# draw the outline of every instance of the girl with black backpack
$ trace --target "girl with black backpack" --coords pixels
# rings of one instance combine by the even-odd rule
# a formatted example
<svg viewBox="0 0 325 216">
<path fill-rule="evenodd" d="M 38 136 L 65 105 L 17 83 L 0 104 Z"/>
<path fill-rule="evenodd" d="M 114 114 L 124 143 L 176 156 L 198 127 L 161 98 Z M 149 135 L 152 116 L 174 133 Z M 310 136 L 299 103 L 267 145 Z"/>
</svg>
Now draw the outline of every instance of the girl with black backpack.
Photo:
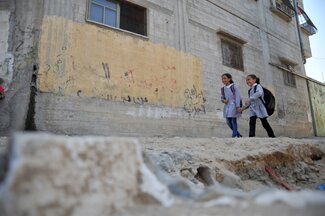
<svg viewBox="0 0 325 216">
<path fill-rule="evenodd" d="M 257 75 L 251 74 L 246 77 L 246 81 L 247 85 L 251 87 L 248 92 L 249 96 L 249 99 L 245 102 L 245 106 L 250 108 L 249 109 L 249 114 L 250 118 L 249 125 L 249 137 L 255 137 L 256 123 L 256 119 L 259 118 L 265 130 L 266 130 L 269 137 L 275 137 L 274 133 L 270 125 L 267 120 L 268 115 L 267 111 L 263 102 L 264 93 L 263 88 L 260 84 L 259 78 L 255 76 Z"/>
</svg>

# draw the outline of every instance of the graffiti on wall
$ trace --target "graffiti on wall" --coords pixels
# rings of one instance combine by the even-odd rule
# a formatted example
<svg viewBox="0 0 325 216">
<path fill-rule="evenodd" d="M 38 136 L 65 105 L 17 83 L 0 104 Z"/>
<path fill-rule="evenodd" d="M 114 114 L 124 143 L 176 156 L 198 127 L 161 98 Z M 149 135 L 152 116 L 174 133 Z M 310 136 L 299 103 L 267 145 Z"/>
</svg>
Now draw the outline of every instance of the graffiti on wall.
<svg viewBox="0 0 325 216">
<path fill-rule="evenodd" d="M 189 89 L 185 89 L 184 94 L 185 100 L 184 105 L 184 109 L 189 115 L 194 117 L 199 113 L 201 112 L 205 114 L 206 113 L 204 104 L 206 101 L 206 100 L 203 96 L 203 92 L 201 91 L 197 91 L 196 87 L 193 84 L 193 88 Z"/>
<path fill-rule="evenodd" d="M 128 95 L 129 96 L 123 97 L 122 96 L 123 103 L 132 103 L 140 105 L 142 105 L 149 102 L 148 101 L 148 100 L 145 96 L 144 98 L 142 97 L 138 98 L 140 97 L 132 97 Z"/>
<path fill-rule="evenodd" d="M 25 26 L 18 21 L 15 25 L 13 29 L 17 30 L 17 35 L 19 35 L 19 37 L 17 40 L 17 44 L 14 48 L 15 61 L 18 62 L 16 66 L 15 70 L 21 70 L 27 66 L 31 64 L 33 64 L 36 59 L 38 52 L 38 50 L 37 45 L 32 43 L 34 37 L 36 37 L 39 33 L 39 29 L 35 28 L 30 25 Z"/>
<path fill-rule="evenodd" d="M 13 71 L 14 71 L 13 67 L 14 63 L 14 57 L 12 53 L 6 53 L 5 57 L 4 62 L 3 64 L 0 64 L 0 74 L 1 78 L 5 78 L 3 79 L 7 81 L 7 82 L 5 82 L 6 88 L 7 90 L 9 86 L 9 82 L 8 81 L 11 81 L 13 76 Z"/>
<path fill-rule="evenodd" d="M 158 73 L 154 72 L 151 74 L 141 78 L 138 78 L 141 76 L 141 72 L 139 72 L 134 69 L 128 69 L 124 74 L 120 76 L 121 83 L 127 86 L 127 87 L 131 87 L 131 86 L 143 89 L 146 89 L 156 94 L 165 90 L 171 93 L 173 93 L 177 91 L 179 87 L 177 84 L 177 82 L 176 78 L 172 77 L 171 76 L 164 73 Z M 165 71 L 176 70 L 176 66 L 168 66 L 163 68 Z"/>
<path fill-rule="evenodd" d="M 65 46 L 61 48 L 61 52 L 57 54 L 55 58 L 54 63 L 50 64 L 46 64 L 46 68 L 45 73 L 52 72 L 62 74 L 64 71 L 65 60 L 67 53 L 66 54 L 67 48 Z"/>
<path fill-rule="evenodd" d="M 102 65 L 104 73 L 106 79 L 110 79 L 110 72 L 109 67 L 107 63 L 102 63 Z"/>
<path fill-rule="evenodd" d="M 29 25 L 25 26 L 20 24 L 18 20 L 13 28 L 17 32 L 15 33 L 17 42 L 14 43 L 13 52 L 8 53 L 6 49 L 0 51 L 1 55 L 5 58 L 0 60 L 0 76 L 6 81 L 6 85 L 8 88 L 14 76 L 14 71 L 19 71 L 24 69 L 35 63 L 37 55 L 37 45 L 33 44 L 32 40 L 40 31 L 35 28 L 33 28 Z M 0 43 L 3 43 L 4 46 L 7 46 L 7 42 L 1 41 Z"/>
<path fill-rule="evenodd" d="M 102 29 L 98 32 L 98 27 L 93 25 L 77 23 L 62 17 L 45 16 L 42 25 L 41 38 L 39 48 L 40 75 L 39 84 L 40 91 L 57 93 L 82 97 L 92 97 L 105 99 L 110 101 L 141 105 L 147 104 L 177 108 L 184 108 L 186 112 L 194 116 L 199 113 L 205 113 L 204 99 L 202 92 L 202 63 L 199 58 L 188 53 L 181 52 L 171 47 L 154 43 L 124 34 L 120 34 L 110 29 Z M 184 96 L 187 103 L 184 107 Z M 58 36 L 56 32 L 63 32 Z"/>
</svg>

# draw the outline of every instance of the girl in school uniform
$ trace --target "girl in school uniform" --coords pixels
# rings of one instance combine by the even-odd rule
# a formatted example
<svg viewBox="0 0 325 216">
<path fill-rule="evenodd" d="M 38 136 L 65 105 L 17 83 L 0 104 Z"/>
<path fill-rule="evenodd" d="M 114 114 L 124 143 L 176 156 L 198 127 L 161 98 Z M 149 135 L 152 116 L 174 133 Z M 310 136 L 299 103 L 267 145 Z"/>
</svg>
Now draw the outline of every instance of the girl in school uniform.
<svg viewBox="0 0 325 216">
<path fill-rule="evenodd" d="M 237 118 L 241 116 L 240 103 L 241 100 L 239 86 L 235 85 L 230 74 L 226 73 L 221 76 L 224 87 L 221 88 L 221 102 L 225 104 L 224 107 L 223 114 L 226 119 L 227 124 L 230 128 L 232 131 L 232 137 L 242 137 L 242 136 L 239 132 L 237 126 Z"/>
<path fill-rule="evenodd" d="M 250 118 L 249 125 L 249 137 L 255 137 L 256 123 L 256 119 L 259 118 L 265 130 L 266 130 L 269 137 L 275 137 L 274 133 L 270 125 L 267 120 L 268 115 L 265 107 L 262 101 L 264 96 L 264 92 L 262 87 L 259 83 L 259 78 L 255 76 L 257 75 L 251 74 L 246 77 L 246 82 L 249 87 L 250 85 L 249 95 L 249 99 L 245 102 L 245 106 L 250 108 L 249 109 L 249 114 Z M 256 85 L 256 91 L 255 93 L 254 89 Z"/>
</svg>

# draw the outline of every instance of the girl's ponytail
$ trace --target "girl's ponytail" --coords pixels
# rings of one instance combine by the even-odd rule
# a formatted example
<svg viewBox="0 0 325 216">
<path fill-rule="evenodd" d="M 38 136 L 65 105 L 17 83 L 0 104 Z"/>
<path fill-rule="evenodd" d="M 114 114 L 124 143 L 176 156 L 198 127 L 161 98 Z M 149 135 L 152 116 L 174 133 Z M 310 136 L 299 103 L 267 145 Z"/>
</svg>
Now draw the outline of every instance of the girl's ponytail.
<svg viewBox="0 0 325 216">
<path fill-rule="evenodd" d="M 256 83 L 259 84 L 260 84 L 260 78 L 256 77 Z"/>
</svg>

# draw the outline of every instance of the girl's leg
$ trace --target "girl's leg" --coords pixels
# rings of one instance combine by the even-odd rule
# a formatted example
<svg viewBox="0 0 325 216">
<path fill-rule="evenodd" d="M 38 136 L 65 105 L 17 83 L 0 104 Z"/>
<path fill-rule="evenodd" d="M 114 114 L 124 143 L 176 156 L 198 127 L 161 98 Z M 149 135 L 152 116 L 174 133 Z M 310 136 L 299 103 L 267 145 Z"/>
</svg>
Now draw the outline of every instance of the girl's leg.
<svg viewBox="0 0 325 216">
<path fill-rule="evenodd" d="M 257 116 L 256 118 L 256 116 L 252 116 L 250 117 L 249 126 L 249 137 L 255 137 L 256 123 Z"/>
<path fill-rule="evenodd" d="M 233 123 L 232 118 L 227 118 L 227 124 L 232 131 L 233 131 Z"/>
<path fill-rule="evenodd" d="M 260 119 L 261 121 L 263 126 L 267 132 L 268 136 L 271 137 L 275 137 L 274 133 L 270 125 L 267 120 L 267 118 L 262 118 Z"/>
<path fill-rule="evenodd" d="M 233 133 L 232 131 L 232 137 L 237 137 L 238 133 L 237 128 L 237 118 L 231 118 L 232 125 L 232 129 Z"/>
<path fill-rule="evenodd" d="M 226 122 L 230 129 L 233 130 L 231 119 L 232 118 L 226 118 Z"/>
</svg>

